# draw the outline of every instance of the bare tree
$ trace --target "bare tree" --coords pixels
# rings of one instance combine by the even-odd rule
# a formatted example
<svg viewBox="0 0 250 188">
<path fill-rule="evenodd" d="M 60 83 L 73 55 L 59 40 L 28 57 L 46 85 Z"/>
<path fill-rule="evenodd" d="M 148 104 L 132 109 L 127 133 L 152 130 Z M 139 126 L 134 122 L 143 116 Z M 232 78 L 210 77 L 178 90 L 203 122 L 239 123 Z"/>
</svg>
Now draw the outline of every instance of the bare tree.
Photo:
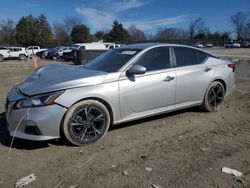
<svg viewBox="0 0 250 188">
<path fill-rule="evenodd" d="M 250 40 L 250 22 L 246 24 L 243 30 L 243 38 L 247 40 Z"/>
<path fill-rule="evenodd" d="M 0 43 L 3 44 L 8 44 L 6 45 L 14 44 L 15 42 L 14 38 L 15 30 L 15 25 L 16 25 L 14 21 L 10 19 L 1 19 L 0 22 Z"/>
<path fill-rule="evenodd" d="M 81 19 L 77 18 L 79 17 L 69 16 L 65 16 L 62 21 L 62 23 L 64 27 L 65 32 L 68 34 L 70 34 L 72 31 L 73 27 L 77 25 L 81 25 L 82 23 Z"/>
<path fill-rule="evenodd" d="M 188 39 L 188 32 L 185 30 L 180 29 L 176 28 L 166 28 L 162 30 L 159 30 L 155 36 L 155 39 L 158 40 L 173 40 Z"/>
<path fill-rule="evenodd" d="M 132 42 L 133 41 L 145 41 L 146 39 L 145 33 L 142 31 L 138 29 L 137 29 L 135 25 L 133 25 L 128 28 L 129 35 L 130 34 Z"/>
<path fill-rule="evenodd" d="M 234 27 L 234 29 L 238 39 L 243 39 L 243 33 L 245 32 L 244 30 L 247 24 L 247 21 L 248 15 L 240 11 L 238 12 L 232 16 L 231 17 L 231 21 Z"/>
<path fill-rule="evenodd" d="M 61 23 L 57 22 L 56 21 L 53 25 L 53 29 L 54 37 L 57 43 L 57 45 L 69 45 L 71 42 L 70 35 L 67 33 L 66 32 L 63 25 Z"/>
<path fill-rule="evenodd" d="M 200 17 L 196 19 L 190 23 L 189 28 L 189 35 L 190 39 L 195 38 L 193 37 L 199 33 L 202 33 L 206 30 L 205 23 L 201 17 Z"/>
<path fill-rule="evenodd" d="M 59 46 L 60 45 L 68 45 L 72 42 L 71 39 L 70 35 L 74 26 L 81 25 L 82 23 L 82 22 L 79 18 L 72 16 L 65 16 L 61 22 L 56 21 L 53 25 L 54 36 Z"/>
</svg>

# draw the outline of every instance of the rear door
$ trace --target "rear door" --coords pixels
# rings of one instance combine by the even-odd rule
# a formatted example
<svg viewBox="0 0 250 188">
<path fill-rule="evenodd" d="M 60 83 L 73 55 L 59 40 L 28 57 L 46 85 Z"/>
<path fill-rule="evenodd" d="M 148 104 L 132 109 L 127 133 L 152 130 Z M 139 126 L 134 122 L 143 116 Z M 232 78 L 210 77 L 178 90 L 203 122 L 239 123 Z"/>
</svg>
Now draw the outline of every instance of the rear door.
<svg viewBox="0 0 250 188">
<path fill-rule="evenodd" d="M 183 47 L 173 47 L 174 57 L 175 57 L 176 77 L 176 105 L 180 105 L 184 103 L 190 104 L 194 103 L 198 103 L 202 101 L 206 90 L 213 74 L 212 66 L 211 68 L 206 62 L 208 55 L 204 52 L 193 48 Z"/>
<path fill-rule="evenodd" d="M 125 75 L 121 76 L 119 81 L 120 97 L 120 101 L 121 115 L 123 119 L 127 119 L 144 115 L 156 112 L 161 108 L 164 108 L 175 104 L 175 72 L 170 62 L 170 52 L 169 47 L 156 47 L 145 52 L 134 64 L 143 65 L 146 69 L 146 73 L 142 75 L 131 75 L 129 76 Z"/>
<path fill-rule="evenodd" d="M 19 56 L 21 49 L 19 48 L 14 47 L 10 48 L 10 53 L 11 57 L 19 57 Z"/>
</svg>

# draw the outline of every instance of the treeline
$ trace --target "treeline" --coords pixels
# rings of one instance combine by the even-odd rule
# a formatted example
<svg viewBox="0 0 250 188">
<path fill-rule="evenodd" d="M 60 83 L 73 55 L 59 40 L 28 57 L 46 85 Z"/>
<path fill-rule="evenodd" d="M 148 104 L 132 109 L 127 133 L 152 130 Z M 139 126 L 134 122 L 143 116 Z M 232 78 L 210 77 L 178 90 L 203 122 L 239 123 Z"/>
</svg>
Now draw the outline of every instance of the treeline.
<svg viewBox="0 0 250 188">
<path fill-rule="evenodd" d="M 121 43 L 138 42 L 151 40 L 155 41 L 184 40 L 207 41 L 226 41 L 231 40 L 230 35 L 232 33 L 227 31 L 223 32 L 217 32 L 211 33 L 202 18 L 198 18 L 190 22 L 188 29 L 182 29 L 169 27 L 161 29 L 154 35 L 146 34 L 134 25 L 131 26 L 126 30 L 121 23 L 115 20 L 113 23 L 111 30 L 101 31 L 91 34 L 89 27 L 82 23 L 82 22 L 79 18 L 66 16 L 59 22 L 54 22 L 53 26 L 50 25 L 45 15 L 41 15 L 37 17 L 33 17 L 32 15 L 22 17 L 17 23 L 10 19 L 4 19 L 0 20 L 0 45 L 17 45 L 21 46 L 38 45 L 45 47 L 63 45 L 69 45 L 73 43 L 90 42 L 102 40 L 106 42 L 116 42 Z M 249 15 L 243 12 L 238 12 L 231 16 L 231 22 L 238 40 L 250 40 L 250 26 Z"/>
</svg>

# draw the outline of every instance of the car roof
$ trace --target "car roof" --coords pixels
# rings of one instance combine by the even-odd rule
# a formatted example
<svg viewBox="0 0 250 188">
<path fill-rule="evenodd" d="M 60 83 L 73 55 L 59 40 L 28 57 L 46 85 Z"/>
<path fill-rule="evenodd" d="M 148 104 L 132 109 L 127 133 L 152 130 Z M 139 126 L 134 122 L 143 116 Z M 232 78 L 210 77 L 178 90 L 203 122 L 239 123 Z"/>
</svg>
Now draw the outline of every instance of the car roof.
<svg viewBox="0 0 250 188">
<path fill-rule="evenodd" d="M 133 44 L 124 46 L 119 48 L 120 49 L 135 49 L 142 50 L 153 47 L 169 46 L 174 47 L 183 47 L 190 48 L 204 52 L 212 56 L 217 58 L 217 56 L 213 54 L 197 48 L 190 46 L 177 44 L 163 43 L 141 43 L 139 44 Z"/>
<path fill-rule="evenodd" d="M 5 48 L 20 48 L 25 49 L 25 47 L 15 47 L 9 46 Z"/>
<path fill-rule="evenodd" d="M 184 47 L 193 48 L 193 47 L 185 45 L 165 43 L 142 43 L 138 44 L 135 44 L 127 45 L 120 48 L 127 49 L 139 49 L 141 50 L 153 47 L 164 46 L 175 46 Z"/>
</svg>

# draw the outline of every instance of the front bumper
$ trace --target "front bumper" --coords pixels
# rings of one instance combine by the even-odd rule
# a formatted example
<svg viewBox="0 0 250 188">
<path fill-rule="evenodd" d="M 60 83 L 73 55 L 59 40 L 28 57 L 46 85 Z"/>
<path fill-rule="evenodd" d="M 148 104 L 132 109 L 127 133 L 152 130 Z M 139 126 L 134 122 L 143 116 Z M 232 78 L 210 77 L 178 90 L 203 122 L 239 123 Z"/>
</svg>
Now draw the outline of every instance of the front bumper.
<svg viewBox="0 0 250 188">
<path fill-rule="evenodd" d="M 18 100 L 9 101 L 10 96 L 8 98 L 8 103 L 6 106 L 6 117 L 10 134 L 12 136 L 19 138 L 38 141 L 56 139 L 60 137 L 60 125 L 64 115 L 67 109 L 61 106 L 56 104 L 47 106 L 27 108 L 19 109 L 15 109 L 14 107 Z"/>
</svg>

